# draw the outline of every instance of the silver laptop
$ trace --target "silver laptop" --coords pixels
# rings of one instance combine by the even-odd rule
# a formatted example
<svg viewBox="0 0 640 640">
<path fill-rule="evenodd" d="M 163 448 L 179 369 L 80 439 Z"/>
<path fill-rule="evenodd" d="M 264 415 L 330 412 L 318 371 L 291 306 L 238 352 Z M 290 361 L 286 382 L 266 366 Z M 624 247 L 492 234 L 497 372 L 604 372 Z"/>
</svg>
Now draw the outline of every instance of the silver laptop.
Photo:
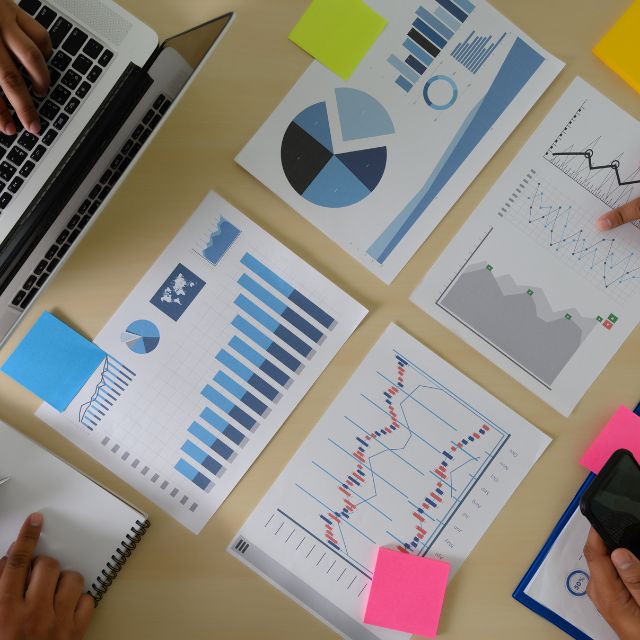
<svg viewBox="0 0 640 640">
<path fill-rule="evenodd" d="M 19 5 L 50 32 L 54 53 L 48 61 L 52 86 L 44 98 L 33 97 L 42 122 L 39 135 L 30 134 L 14 116 L 18 131 L 15 136 L 0 135 L 0 344 L 4 341 L 33 301 L 81 238 L 195 74 L 210 55 L 233 19 L 233 14 L 226 14 L 158 44 L 158 37 L 151 29 L 110 0 L 20 0 Z"/>
</svg>

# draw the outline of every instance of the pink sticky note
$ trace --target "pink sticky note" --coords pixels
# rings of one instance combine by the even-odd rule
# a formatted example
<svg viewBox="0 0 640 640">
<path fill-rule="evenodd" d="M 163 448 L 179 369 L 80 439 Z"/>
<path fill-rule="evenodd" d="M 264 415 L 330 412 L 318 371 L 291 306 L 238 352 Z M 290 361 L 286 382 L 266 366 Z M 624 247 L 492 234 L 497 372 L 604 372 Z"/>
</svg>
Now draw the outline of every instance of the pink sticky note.
<svg viewBox="0 0 640 640">
<path fill-rule="evenodd" d="M 450 567 L 448 563 L 381 548 L 379 548 L 364 619 L 365 623 L 418 635 L 429 638 L 435 638 L 443 603 Z"/>
<path fill-rule="evenodd" d="M 616 412 L 602 431 L 594 441 L 579 462 L 591 471 L 597 474 L 615 451 L 619 449 L 626 449 L 633 453 L 636 459 L 640 463 L 640 417 L 622 405 Z"/>
</svg>

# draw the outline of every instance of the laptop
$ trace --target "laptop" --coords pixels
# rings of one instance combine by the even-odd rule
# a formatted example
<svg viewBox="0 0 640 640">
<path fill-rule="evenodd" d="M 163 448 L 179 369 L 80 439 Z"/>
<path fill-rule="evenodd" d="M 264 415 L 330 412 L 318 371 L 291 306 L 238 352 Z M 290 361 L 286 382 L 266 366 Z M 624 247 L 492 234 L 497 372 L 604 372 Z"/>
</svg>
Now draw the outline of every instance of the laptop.
<svg viewBox="0 0 640 640">
<path fill-rule="evenodd" d="M 54 51 L 48 62 L 52 86 L 44 98 L 32 96 L 42 122 L 39 135 L 30 134 L 14 116 L 18 131 L 15 136 L 0 135 L 0 345 L 4 342 L 34 300 L 80 240 L 220 40 L 234 18 L 231 12 L 159 43 L 157 36 L 150 28 L 110 0 L 19 0 L 19 6 L 49 30 Z"/>
</svg>

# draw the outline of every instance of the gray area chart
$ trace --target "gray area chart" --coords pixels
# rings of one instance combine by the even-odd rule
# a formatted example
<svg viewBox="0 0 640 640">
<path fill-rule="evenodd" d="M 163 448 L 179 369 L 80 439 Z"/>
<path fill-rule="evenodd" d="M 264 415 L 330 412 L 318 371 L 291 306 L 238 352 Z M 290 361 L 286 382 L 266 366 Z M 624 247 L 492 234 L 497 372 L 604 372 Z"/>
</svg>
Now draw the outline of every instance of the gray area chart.
<svg viewBox="0 0 640 640">
<path fill-rule="evenodd" d="M 518 286 L 508 274 L 495 278 L 491 266 L 485 261 L 468 266 L 440 300 L 439 305 L 545 385 L 550 386 L 571 359 L 597 323 L 596 319 L 586 318 L 574 309 L 553 311 L 542 290 Z"/>
</svg>

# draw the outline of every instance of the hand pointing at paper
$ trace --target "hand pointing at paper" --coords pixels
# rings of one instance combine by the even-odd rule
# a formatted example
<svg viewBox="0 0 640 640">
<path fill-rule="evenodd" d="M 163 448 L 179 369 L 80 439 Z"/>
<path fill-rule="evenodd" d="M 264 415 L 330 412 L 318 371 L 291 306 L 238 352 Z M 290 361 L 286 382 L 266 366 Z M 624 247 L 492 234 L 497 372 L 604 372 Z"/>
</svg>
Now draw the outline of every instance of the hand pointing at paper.
<svg viewBox="0 0 640 640">
<path fill-rule="evenodd" d="M 597 228 L 601 231 L 606 231 L 636 220 L 640 220 L 640 197 L 624 205 L 605 214 L 598 219 L 596 223 Z"/>
<path fill-rule="evenodd" d="M 640 561 L 629 550 L 617 549 L 610 555 L 602 539 L 595 530 L 591 529 L 584 550 L 584 554 L 589 566 L 590 576 L 587 592 L 597 609 L 622 640 L 637 640 L 640 636 Z"/>
</svg>

